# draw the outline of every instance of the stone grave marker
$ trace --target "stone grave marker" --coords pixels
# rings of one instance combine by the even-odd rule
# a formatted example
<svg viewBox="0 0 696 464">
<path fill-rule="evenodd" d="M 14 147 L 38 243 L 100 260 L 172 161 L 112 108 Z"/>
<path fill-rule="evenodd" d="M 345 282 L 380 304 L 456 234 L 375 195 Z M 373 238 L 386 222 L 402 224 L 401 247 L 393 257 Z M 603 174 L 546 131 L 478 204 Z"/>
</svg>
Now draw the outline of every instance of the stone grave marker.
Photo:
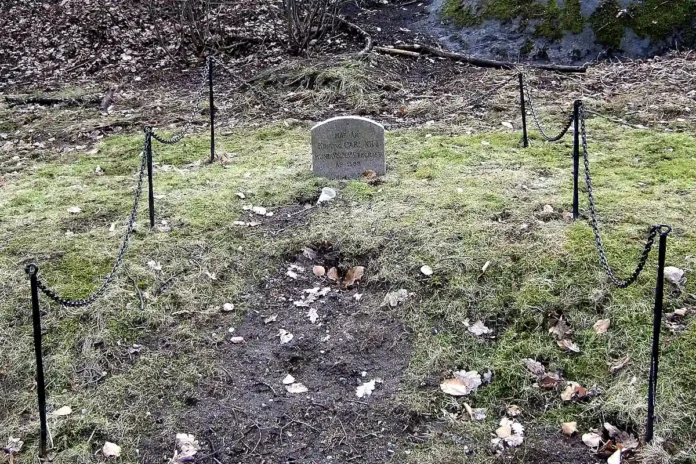
<svg viewBox="0 0 696 464">
<path fill-rule="evenodd" d="M 313 171 L 314 175 L 329 178 L 358 178 L 367 170 L 375 171 L 377 175 L 384 175 L 386 171 L 384 136 L 385 131 L 383 126 L 366 118 L 351 116 L 333 118 L 318 124 L 312 128 L 311 132 Z"/>
</svg>

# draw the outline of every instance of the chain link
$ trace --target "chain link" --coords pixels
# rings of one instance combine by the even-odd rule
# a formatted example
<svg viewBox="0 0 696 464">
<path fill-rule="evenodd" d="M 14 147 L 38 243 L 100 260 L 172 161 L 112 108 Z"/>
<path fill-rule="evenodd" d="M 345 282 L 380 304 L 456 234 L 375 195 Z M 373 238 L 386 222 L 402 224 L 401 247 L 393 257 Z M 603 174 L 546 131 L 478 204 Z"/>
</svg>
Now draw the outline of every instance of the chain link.
<svg viewBox="0 0 696 464">
<path fill-rule="evenodd" d="M 206 61 L 206 64 L 201 75 L 201 82 L 195 97 L 196 104 L 193 109 L 190 116 L 182 130 L 177 134 L 169 138 L 165 138 L 153 132 L 151 134 L 154 139 L 163 144 L 175 144 L 182 140 L 189 133 L 194 120 L 197 114 L 200 113 L 201 108 L 200 107 L 210 70 L 210 68 L 212 57 Z M 210 108 L 210 112 L 215 109 Z"/>
<path fill-rule="evenodd" d="M 635 282 L 642 271 L 646 263 L 658 232 L 665 234 L 671 232 L 671 227 L 667 225 L 654 225 L 650 227 L 648 237 L 643 249 L 637 265 L 635 269 L 629 278 L 625 280 L 620 279 L 613 271 L 608 262 L 602 239 L 600 235 L 593 190 L 590 170 L 585 121 L 584 112 L 584 106 L 580 103 L 579 108 L 580 128 L 585 174 L 589 204 L 591 224 L 601 264 L 613 285 L 620 288 L 626 288 Z"/>
<path fill-rule="evenodd" d="M 533 101 L 531 95 L 530 86 L 526 84 L 526 75 L 524 75 L 524 88 L 525 92 L 533 118 L 535 125 L 541 134 L 544 139 L 550 142 L 555 142 L 561 140 L 565 135 L 568 131 L 573 123 L 574 118 L 574 114 L 571 112 L 563 128 L 559 134 L 553 137 L 548 136 L 545 131 L 539 119 L 535 110 Z"/>
<path fill-rule="evenodd" d="M 138 181 L 134 195 L 134 200 L 125 235 L 115 263 L 111 271 L 105 278 L 100 288 L 86 299 L 71 300 L 60 297 L 54 290 L 49 288 L 37 277 L 37 286 L 45 295 L 57 303 L 67 307 L 81 307 L 86 306 L 92 303 L 103 294 L 116 275 L 117 271 L 122 263 L 125 254 L 128 248 L 131 236 L 134 230 L 137 214 L 138 206 L 142 191 L 144 175 L 146 169 L 147 153 L 150 148 L 151 141 L 149 137 L 145 137 L 143 151 L 141 156 L 140 171 Z M 27 274 L 35 276 L 38 272 L 38 266 L 35 264 L 31 264 L 26 267 Z"/>
</svg>

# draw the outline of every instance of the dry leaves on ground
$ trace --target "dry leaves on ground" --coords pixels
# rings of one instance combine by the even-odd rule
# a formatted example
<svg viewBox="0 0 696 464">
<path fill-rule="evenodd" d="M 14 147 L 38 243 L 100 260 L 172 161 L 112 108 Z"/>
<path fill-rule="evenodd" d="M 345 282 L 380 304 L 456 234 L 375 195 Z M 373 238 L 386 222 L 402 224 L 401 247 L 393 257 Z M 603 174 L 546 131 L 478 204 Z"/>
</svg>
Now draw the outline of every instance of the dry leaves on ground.
<svg viewBox="0 0 696 464">
<path fill-rule="evenodd" d="M 463 371 L 454 372 L 454 377 L 443 381 L 440 386 L 442 391 L 447 394 L 454 396 L 466 396 L 473 392 L 475 392 L 482 382 L 481 377 L 477 371 L 469 371 L 461 370 Z"/>
<path fill-rule="evenodd" d="M 497 438 L 493 439 L 492 443 L 500 447 L 504 447 L 504 445 L 511 447 L 516 447 L 522 444 L 524 437 L 524 427 L 518 422 L 504 417 L 500 422 L 500 426 L 496 431 Z"/>
<path fill-rule="evenodd" d="M 114 443 L 106 441 L 102 448 L 102 453 L 107 459 L 120 457 L 121 452 L 121 447 Z"/>
<path fill-rule="evenodd" d="M 387 293 L 381 305 L 381 307 L 387 306 L 391 307 L 395 307 L 403 303 L 407 300 L 409 295 L 407 290 L 401 288 L 400 290 Z"/>
<path fill-rule="evenodd" d="M 492 330 L 486 326 L 483 322 L 479 320 L 479 321 L 475 322 L 473 325 L 469 326 L 467 330 L 477 336 L 481 336 L 492 332 Z"/>
<path fill-rule="evenodd" d="M 611 323 L 610 319 L 599 319 L 593 326 L 594 331 L 598 334 L 603 334 L 607 332 L 609 328 Z"/>
</svg>

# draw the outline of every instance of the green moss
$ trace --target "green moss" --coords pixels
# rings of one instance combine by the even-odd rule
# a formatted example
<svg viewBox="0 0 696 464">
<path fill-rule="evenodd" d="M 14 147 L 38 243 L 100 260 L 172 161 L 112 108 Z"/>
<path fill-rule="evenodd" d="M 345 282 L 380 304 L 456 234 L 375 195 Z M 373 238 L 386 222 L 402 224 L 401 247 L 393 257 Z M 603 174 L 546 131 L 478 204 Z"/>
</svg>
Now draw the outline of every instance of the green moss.
<svg viewBox="0 0 696 464">
<path fill-rule="evenodd" d="M 556 0 L 549 0 L 544 12 L 542 21 L 536 26 L 534 34 L 537 37 L 542 37 L 552 41 L 557 41 L 563 38 L 563 32 L 561 28 L 561 10 L 558 5 Z"/>
<path fill-rule="evenodd" d="M 441 12 L 443 18 L 452 19 L 457 26 L 464 27 L 469 27 L 477 25 L 481 23 L 481 18 L 474 13 L 471 6 L 465 6 L 462 0 L 446 0 Z"/>
<path fill-rule="evenodd" d="M 620 15 L 621 6 L 618 0 L 604 0 L 590 17 L 589 22 L 595 34 L 598 43 L 612 49 L 619 49 L 624 35 L 624 24 L 618 19 Z"/>
<path fill-rule="evenodd" d="M 584 30 L 585 20 L 581 12 L 581 5 L 580 0 L 566 0 L 561 17 L 561 27 L 564 31 L 568 31 L 577 34 L 581 33 Z"/>
<path fill-rule="evenodd" d="M 696 2 L 692 0 L 671 0 L 667 6 L 663 0 L 645 0 L 630 6 L 628 10 L 633 30 L 641 37 L 648 37 L 654 41 L 662 40 L 666 39 L 677 30 L 686 30 L 693 37 L 692 25 L 696 22 Z"/>
</svg>

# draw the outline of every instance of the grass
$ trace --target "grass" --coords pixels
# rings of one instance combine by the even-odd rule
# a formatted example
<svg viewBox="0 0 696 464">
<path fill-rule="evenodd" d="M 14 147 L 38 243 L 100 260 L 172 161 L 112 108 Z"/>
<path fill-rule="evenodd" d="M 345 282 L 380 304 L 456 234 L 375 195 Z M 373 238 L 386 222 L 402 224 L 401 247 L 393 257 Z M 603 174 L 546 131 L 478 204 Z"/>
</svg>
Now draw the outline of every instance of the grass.
<svg viewBox="0 0 696 464">
<path fill-rule="evenodd" d="M 342 253 L 367 266 L 368 290 L 381 295 L 389 289 L 406 288 L 416 295 L 397 313 L 415 336 L 412 357 L 398 404 L 431 425 L 433 431 L 419 443 L 407 443 L 399 462 L 456 462 L 465 458 L 462 441 L 475 451 L 466 462 L 491 462 L 486 448 L 507 404 L 519 404 L 527 434 L 527 451 L 544 442 L 544 433 L 559 435 L 560 422 L 575 420 L 583 433 L 607 421 L 639 434 L 645 423 L 655 252 L 639 282 L 625 291 L 610 287 L 599 265 L 591 231 L 586 222 L 543 221 L 538 214 L 547 203 L 560 212 L 571 209 L 571 138 L 553 146 L 533 137 L 531 149 L 521 149 L 517 132 L 494 132 L 465 136 L 452 127 L 446 132 L 398 129 L 387 136 L 388 174 L 383 185 L 370 186 L 360 180 L 326 181 L 309 173 L 308 129 L 271 126 L 256 130 L 237 130 L 219 139 L 218 152 L 227 154 L 227 165 L 190 165 L 207 156 L 207 138 L 193 137 L 176 146 L 156 146 L 157 218 L 172 227 L 169 233 L 147 231 L 145 202 L 122 272 L 103 297 L 86 309 L 66 309 L 42 299 L 49 412 L 67 404 L 73 408 L 72 416 L 49 418 L 57 463 L 98 462 L 97 452 L 106 439 L 123 446 L 122 462 L 138 462 L 137 449 L 148 439 L 170 440 L 186 426 L 158 413 L 164 408 L 195 415 L 187 399 L 198 384 L 217 374 L 216 357 L 228 326 L 236 324 L 246 308 L 244 296 L 275 273 L 281 264 L 305 245 L 325 241 L 340 244 Z M 38 160 L 19 175 L 6 178 L 0 203 L 0 279 L 0 322 L 10 329 L 0 340 L 0 440 L 19 435 L 27 442 L 22 463 L 35 453 L 38 424 L 32 380 L 34 373 L 28 284 L 21 265 L 36 260 L 45 281 L 64 295 L 78 299 L 95 290 L 111 266 L 130 204 L 141 142 L 140 135 L 107 137 L 96 154 L 73 153 L 52 161 Z M 696 222 L 693 210 L 696 175 L 696 139 L 684 134 L 638 132 L 598 120 L 587 121 L 595 189 L 609 261 L 624 276 L 632 269 L 650 223 L 673 223 L 667 257 L 668 265 L 693 268 Z M 644 448 L 645 463 L 668 453 L 674 463 L 696 459 L 695 441 L 696 325 L 689 319 L 686 330 L 677 334 L 663 332 L 657 435 L 665 440 L 660 448 Z M 309 224 L 275 233 L 233 226 L 246 202 L 275 209 L 314 201 L 323 186 L 338 188 L 339 199 L 309 215 Z M 603 392 L 589 403 L 567 405 L 557 393 L 538 390 L 521 362 L 530 357 L 562 370 L 565 378 Z M 455 368 L 493 372 L 493 382 L 468 399 L 452 399 L 441 394 L 437 384 Z M 574 329 L 580 354 L 563 354 L 547 332 L 551 319 L 562 314 Z M 441 410 L 460 413 L 464 402 L 489 410 L 484 423 L 443 420 Z M 495 338 L 484 342 L 467 332 L 465 322 L 481 319 L 494 330 Z M 628 354 L 632 363 L 614 377 L 606 364 Z M 591 326 L 599 318 L 611 318 L 612 325 L 607 335 L 596 335 Z M 685 305 L 684 294 L 666 298 L 668 312 Z M 216 309 L 231 300 L 239 311 L 223 315 Z M 434 276 L 426 280 L 418 271 L 426 263 L 434 269 Z M 161 262 L 162 272 L 152 271 L 147 262 Z M 66 210 L 78 205 L 83 212 L 75 217 Z M 139 354 L 128 353 L 133 344 L 144 346 Z M 237 191 L 245 192 L 249 200 L 240 202 Z M 692 278 L 685 293 L 696 293 Z"/>
</svg>

